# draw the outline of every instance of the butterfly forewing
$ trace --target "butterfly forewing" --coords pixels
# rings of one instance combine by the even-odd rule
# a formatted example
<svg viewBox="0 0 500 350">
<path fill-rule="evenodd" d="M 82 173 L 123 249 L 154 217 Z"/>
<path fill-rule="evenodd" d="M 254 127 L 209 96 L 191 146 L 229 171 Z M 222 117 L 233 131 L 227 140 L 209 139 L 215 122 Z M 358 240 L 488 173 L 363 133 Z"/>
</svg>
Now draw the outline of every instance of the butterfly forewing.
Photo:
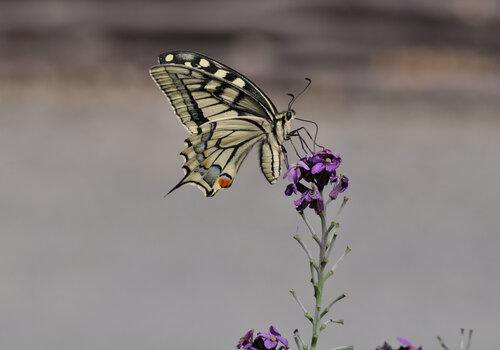
<svg viewBox="0 0 500 350">
<path fill-rule="evenodd" d="M 173 51 L 163 53 L 158 56 L 159 65 L 185 67 L 203 73 L 213 78 L 235 87 L 246 94 L 255 102 L 261 105 L 270 119 L 276 115 L 277 111 L 275 106 L 262 90 L 261 90 L 249 79 L 242 74 L 231 68 L 211 58 L 199 53 L 183 51 Z"/>
</svg>

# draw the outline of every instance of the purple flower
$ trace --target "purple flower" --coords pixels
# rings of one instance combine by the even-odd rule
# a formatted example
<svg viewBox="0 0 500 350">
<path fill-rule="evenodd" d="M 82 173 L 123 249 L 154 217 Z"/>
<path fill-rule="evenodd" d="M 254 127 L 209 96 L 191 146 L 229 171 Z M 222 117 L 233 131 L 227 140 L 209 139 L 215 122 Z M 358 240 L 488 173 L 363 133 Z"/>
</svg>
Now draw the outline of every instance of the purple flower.
<svg viewBox="0 0 500 350">
<path fill-rule="evenodd" d="M 398 340 L 404 350 L 422 350 L 422 347 L 417 347 L 412 345 L 412 343 L 408 340 L 404 338 L 400 337 L 395 338 Z"/>
<path fill-rule="evenodd" d="M 386 342 L 385 341 L 383 345 L 376 348 L 375 350 L 393 350 L 393 348 Z"/>
<path fill-rule="evenodd" d="M 341 174 L 339 178 L 335 178 L 333 182 L 335 184 L 329 195 L 332 200 L 336 199 L 340 193 L 344 192 L 347 189 L 349 180 L 346 176 L 342 175 Z"/>
<path fill-rule="evenodd" d="M 252 346 L 253 340 L 253 336 L 254 330 L 252 329 L 250 329 L 247 333 L 240 338 L 236 346 L 237 349 L 247 349 L 252 350 L 256 349 Z"/>
<path fill-rule="evenodd" d="M 287 196 L 291 196 L 292 194 L 303 193 L 310 190 L 308 187 L 299 182 L 296 184 L 292 183 L 288 185 L 287 186 L 285 190 L 285 195 Z"/>
<path fill-rule="evenodd" d="M 260 338 L 264 341 L 264 345 L 265 349 L 269 350 L 274 349 L 281 343 L 283 345 L 279 348 L 282 349 L 288 349 L 288 342 L 286 338 L 282 337 L 280 333 L 278 331 L 272 324 L 269 328 L 269 332 L 267 333 L 258 333 L 258 338 Z"/>
<path fill-rule="evenodd" d="M 296 184 L 292 183 L 288 185 L 287 186 L 285 189 L 285 195 L 287 196 L 291 196 L 293 194 L 297 194 L 298 189 Z"/>
<path fill-rule="evenodd" d="M 313 190 L 309 189 L 303 193 L 300 198 L 294 201 L 294 205 L 296 206 L 297 211 L 301 212 L 302 211 L 309 206 L 315 210 L 318 215 L 324 210 L 324 203 L 321 194 L 318 190 Z"/>
<path fill-rule="evenodd" d="M 265 333 L 258 332 L 254 340 L 253 338 L 254 330 L 252 329 L 248 331 L 245 335 L 241 337 L 236 346 L 237 349 L 250 350 L 276 350 L 279 344 L 281 344 L 278 350 L 283 350 L 288 349 L 288 340 L 282 336 L 275 327 L 271 325 L 269 328 L 269 332 Z"/>
<path fill-rule="evenodd" d="M 287 178 L 288 177 L 290 181 L 294 184 L 297 184 L 299 180 L 300 180 L 302 176 L 302 172 L 309 171 L 310 169 L 308 165 L 302 160 L 300 160 L 296 163 L 290 165 L 284 174 L 283 178 Z"/>
<path fill-rule="evenodd" d="M 337 177 L 336 172 L 337 168 L 340 166 L 341 160 L 340 154 L 334 153 L 327 149 L 322 150 L 322 151 L 315 153 L 308 157 L 309 165 L 311 168 L 310 176 L 316 184 L 319 190 L 322 190 L 328 183 L 330 181 Z"/>
<path fill-rule="evenodd" d="M 342 160 L 339 153 L 335 153 L 327 149 L 309 154 L 299 160 L 296 164 L 290 165 L 284 175 L 290 181 L 285 190 L 285 195 L 290 196 L 293 194 L 300 194 L 299 198 L 293 201 L 297 210 L 301 212 L 308 207 L 313 208 L 318 214 L 324 211 L 325 205 L 322 196 L 323 190 L 328 184 L 332 184 L 333 186 L 329 193 L 330 199 L 336 199 L 340 193 L 344 192 L 348 186 L 348 179 L 345 175 L 337 176 L 337 172 Z"/>
<path fill-rule="evenodd" d="M 311 173 L 316 174 L 321 173 L 319 172 L 325 171 L 329 173 L 334 173 L 336 169 L 340 166 L 341 158 L 339 153 L 332 153 L 329 149 L 324 149 L 314 155 L 311 159 L 311 161 L 314 165 L 312 166 Z"/>
<path fill-rule="evenodd" d="M 401 345 L 397 350 L 422 350 L 422 347 L 418 347 L 418 348 L 412 345 L 410 341 L 406 339 L 401 337 L 397 337 L 397 339 Z M 396 349 L 391 347 L 386 341 L 382 346 L 377 347 L 375 350 L 396 350 Z"/>
<path fill-rule="evenodd" d="M 309 154 L 309 159 L 314 163 L 318 162 L 323 161 L 328 158 L 332 159 L 333 158 L 341 159 L 340 155 L 341 154 L 337 152 L 333 152 L 330 150 L 325 148 L 320 151 L 317 152 L 310 155 Z"/>
</svg>

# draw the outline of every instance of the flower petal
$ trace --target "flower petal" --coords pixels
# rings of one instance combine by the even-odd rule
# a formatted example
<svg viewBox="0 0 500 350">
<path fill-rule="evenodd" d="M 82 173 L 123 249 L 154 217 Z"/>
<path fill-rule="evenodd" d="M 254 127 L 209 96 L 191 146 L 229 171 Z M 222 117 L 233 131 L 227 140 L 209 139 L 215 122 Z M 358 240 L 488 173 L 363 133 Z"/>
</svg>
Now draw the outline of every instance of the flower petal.
<svg viewBox="0 0 500 350">
<path fill-rule="evenodd" d="M 284 193 L 285 193 L 286 196 L 290 196 L 297 193 L 297 187 L 294 183 L 287 185 L 287 186 Z"/>
<path fill-rule="evenodd" d="M 272 340 L 268 338 L 266 338 L 264 342 L 264 344 L 265 348 L 269 350 L 275 348 L 277 344 L 277 342 Z"/>
<path fill-rule="evenodd" d="M 338 184 L 334 186 L 334 187 L 329 194 L 329 197 L 333 200 L 335 200 L 338 196 L 340 193 L 340 186 Z"/>
<path fill-rule="evenodd" d="M 334 160 L 330 163 L 327 163 L 325 167 L 327 172 L 331 173 L 335 171 L 340 165 L 340 163 Z"/>
<path fill-rule="evenodd" d="M 277 336 L 281 336 L 281 335 L 276 328 L 272 325 L 269 327 L 269 331 L 272 335 Z"/>
<path fill-rule="evenodd" d="M 344 192 L 347 188 L 349 179 L 345 176 L 341 175 L 341 176 L 338 182 L 333 188 L 329 194 L 330 198 L 333 200 L 337 198 L 340 193 Z"/>
<path fill-rule="evenodd" d="M 301 169 L 295 168 L 291 170 L 289 176 L 290 181 L 295 184 L 299 181 L 300 174 L 300 170 Z"/>
<path fill-rule="evenodd" d="M 285 338 L 281 336 L 277 336 L 277 340 L 283 344 L 287 348 L 289 347 L 288 340 Z"/>
<path fill-rule="evenodd" d="M 300 212 L 302 212 L 309 204 L 310 203 L 306 200 L 305 199 L 305 194 L 298 199 L 299 200 L 294 201 L 294 205 L 296 206 L 296 210 Z"/>
<path fill-rule="evenodd" d="M 400 344 L 407 347 L 411 347 L 412 345 L 410 341 L 409 340 L 402 337 L 398 337 L 396 338 Z"/>
<path fill-rule="evenodd" d="M 291 169 L 291 166 L 289 166 L 285 171 L 283 175 L 283 179 L 287 178 L 288 175 Z"/>
<path fill-rule="evenodd" d="M 305 195 L 302 195 L 301 197 L 293 201 L 294 205 L 298 207 L 298 206 L 302 205 L 302 204 L 305 200 Z"/>
<path fill-rule="evenodd" d="M 318 215 L 323 212 L 325 208 L 324 203 L 322 199 L 317 199 L 314 208 L 316 212 Z"/>
<path fill-rule="evenodd" d="M 237 349 L 241 349 L 242 348 L 247 349 L 252 345 L 253 337 L 253 333 L 254 331 L 255 330 L 251 329 L 244 334 L 239 340 L 236 346 Z"/>
<path fill-rule="evenodd" d="M 297 164 L 297 165 L 306 170 L 310 170 L 309 166 L 303 161 L 301 160 L 299 160 Z"/>
<path fill-rule="evenodd" d="M 325 169 L 325 167 L 324 163 L 317 163 L 312 167 L 311 172 L 312 174 L 316 174 L 319 173 Z"/>
</svg>

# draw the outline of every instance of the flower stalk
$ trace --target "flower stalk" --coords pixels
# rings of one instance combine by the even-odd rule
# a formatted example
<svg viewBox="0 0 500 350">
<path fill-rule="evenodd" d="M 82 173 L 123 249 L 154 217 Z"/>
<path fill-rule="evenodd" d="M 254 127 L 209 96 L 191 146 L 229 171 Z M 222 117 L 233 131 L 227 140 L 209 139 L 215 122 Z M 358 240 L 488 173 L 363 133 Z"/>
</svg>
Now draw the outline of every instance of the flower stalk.
<svg viewBox="0 0 500 350">
<path fill-rule="evenodd" d="M 329 323 L 343 324 L 343 320 L 337 321 L 331 319 L 325 322 L 322 322 L 323 317 L 329 312 L 333 305 L 347 296 L 345 292 L 324 307 L 323 304 L 323 298 L 325 283 L 329 277 L 333 276 L 333 271 L 344 258 L 351 249 L 348 247 L 337 263 L 330 269 L 327 268 L 331 251 L 337 235 L 336 231 L 330 236 L 332 229 L 336 229 L 340 226 L 334 222 L 327 226 L 326 212 L 323 211 L 318 214 L 321 222 L 321 237 L 318 241 L 319 251 L 317 264 L 314 259 L 310 259 L 311 264 L 315 267 L 316 277 L 311 269 L 315 302 L 314 316 L 312 319 L 308 318 L 312 323 L 312 333 L 311 337 L 310 350 L 316 350 L 318 343 L 320 333 L 324 330 Z M 307 227 L 311 226 L 302 211 L 300 215 Z M 315 232 L 311 227 L 310 232 Z M 302 241 L 298 241 L 301 246 Z M 303 350 L 303 348 L 298 349 Z"/>
<path fill-rule="evenodd" d="M 312 332 L 311 345 L 311 350 L 316 350 L 320 331 L 320 324 L 322 309 L 322 301 L 324 282 L 326 278 L 324 271 L 327 263 L 326 250 L 326 222 L 325 213 L 321 212 L 319 215 L 321 220 L 321 227 L 322 235 L 320 244 L 319 249 L 319 263 L 318 280 L 317 284 L 312 285 L 314 289 L 315 305 L 315 311 L 314 315 Z"/>
<path fill-rule="evenodd" d="M 300 159 L 297 163 L 290 165 L 284 175 L 290 182 L 285 191 L 285 195 L 300 194 L 299 198 L 294 201 L 294 205 L 311 236 L 318 246 L 318 253 L 315 257 L 298 234 L 292 235 L 305 253 L 309 263 L 311 276 L 310 281 L 314 291 L 314 309 L 311 314 L 299 299 L 293 289 L 289 292 L 299 305 L 305 316 L 312 325 L 311 338 L 309 346 L 305 345 L 298 335 L 298 331 L 293 334 L 299 350 L 317 350 L 320 333 L 330 324 L 343 324 L 343 320 L 330 319 L 326 321 L 322 320 L 330 311 L 334 304 L 346 297 L 345 292 L 325 306 L 323 300 L 325 283 L 333 274 L 339 264 L 351 250 L 348 246 L 344 253 L 334 265 L 329 268 L 329 259 L 338 234 L 339 226 L 337 219 L 348 200 L 345 196 L 333 220 L 328 222 L 326 209 L 348 186 L 348 178 L 341 174 L 336 174 L 341 162 L 340 154 L 324 149 L 318 152 L 313 152 Z M 321 229 L 317 232 L 305 213 L 306 208 L 311 208 L 319 218 Z M 329 192 L 324 191 L 328 185 L 332 185 Z M 324 194 L 328 193 L 328 200 L 325 203 Z"/>
</svg>

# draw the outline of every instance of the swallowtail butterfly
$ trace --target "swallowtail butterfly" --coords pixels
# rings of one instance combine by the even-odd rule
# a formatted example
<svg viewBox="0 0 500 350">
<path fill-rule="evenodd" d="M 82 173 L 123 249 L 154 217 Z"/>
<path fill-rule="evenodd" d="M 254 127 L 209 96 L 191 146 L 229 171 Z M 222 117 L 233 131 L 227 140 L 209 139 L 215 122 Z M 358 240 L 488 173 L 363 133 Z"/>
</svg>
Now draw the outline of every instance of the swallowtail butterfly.
<svg viewBox="0 0 500 350">
<path fill-rule="evenodd" d="M 260 167 L 264 176 L 271 184 L 277 181 L 281 173 L 281 164 L 284 154 L 283 142 L 288 139 L 291 127 L 291 120 L 295 118 L 295 113 L 290 107 L 285 111 L 279 112 L 269 98 L 250 80 L 236 71 L 217 61 L 199 53 L 184 51 L 163 52 L 159 57 L 159 64 L 150 68 L 150 74 L 159 87 L 167 96 L 179 120 L 187 129 L 190 134 L 185 141 L 185 148 L 181 153 L 184 163 L 185 176 L 169 193 L 185 184 L 194 184 L 208 196 L 213 196 L 222 188 L 231 187 L 239 168 L 253 146 L 258 145 L 260 149 Z"/>
</svg>

